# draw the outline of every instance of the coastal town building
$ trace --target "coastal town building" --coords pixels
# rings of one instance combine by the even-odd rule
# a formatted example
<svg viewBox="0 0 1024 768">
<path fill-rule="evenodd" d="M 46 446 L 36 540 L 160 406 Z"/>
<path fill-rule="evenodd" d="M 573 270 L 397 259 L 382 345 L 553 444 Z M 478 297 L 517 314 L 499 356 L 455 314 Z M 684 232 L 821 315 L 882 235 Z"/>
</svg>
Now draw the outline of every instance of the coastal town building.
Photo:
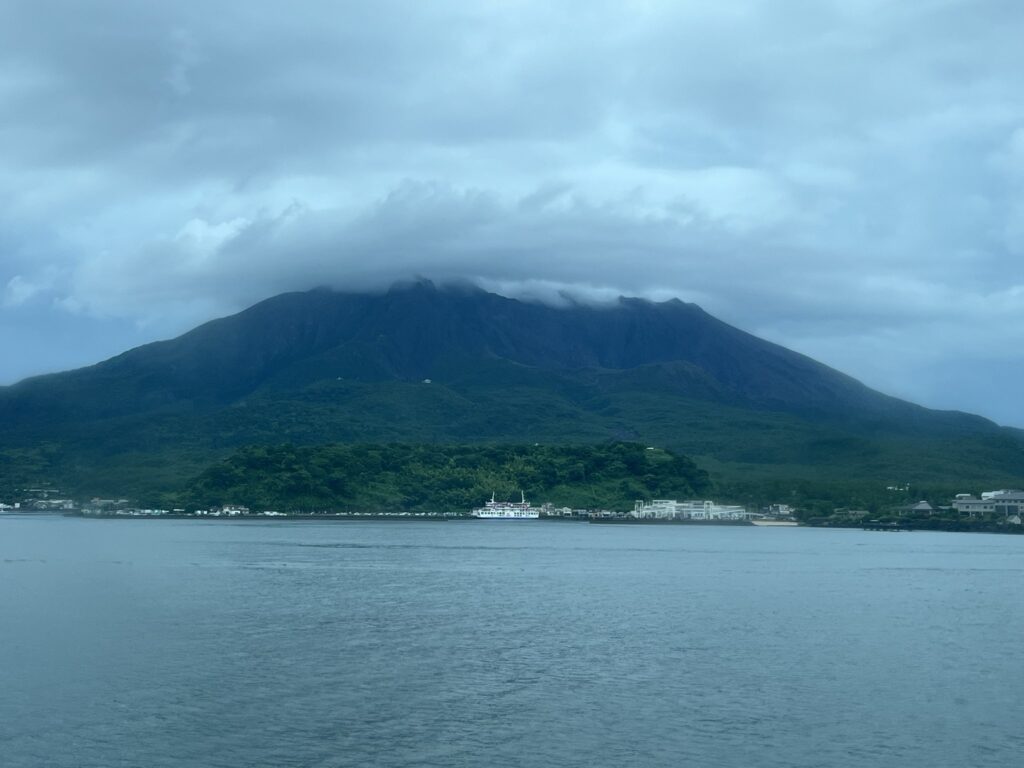
<svg viewBox="0 0 1024 768">
<path fill-rule="evenodd" d="M 980 499 L 968 494 L 958 494 L 953 502 L 953 507 L 959 513 L 971 516 L 989 514 L 1002 514 L 1008 517 L 1024 513 L 1024 491 L 1014 490 L 1001 490 L 982 493 Z"/>
<path fill-rule="evenodd" d="M 921 500 L 919 502 L 901 507 L 897 508 L 900 514 L 926 514 L 930 515 L 935 513 L 935 509 L 927 500 Z"/>
<path fill-rule="evenodd" d="M 981 499 L 984 500 L 994 499 L 1002 496 L 1014 494 L 1021 494 L 1022 492 L 1018 490 L 1006 489 L 1001 489 L 1001 490 L 982 492 L 981 495 Z"/>
<path fill-rule="evenodd" d="M 694 520 L 706 521 L 719 520 L 749 520 L 754 516 L 741 506 L 721 505 L 709 500 L 691 500 L 683 501 L 656 499 L 649 502 L 641 500 L 636 501 L 631 517 L 638 519 Z"/>
<path fill-rule="evenodd" d="M 32 499 L 26 504 L 33 509 L 41 511 L 68 511 L 76 508 L 75 500 L 63 498 L 46 498 L 44 499 Z"/>
</svg>

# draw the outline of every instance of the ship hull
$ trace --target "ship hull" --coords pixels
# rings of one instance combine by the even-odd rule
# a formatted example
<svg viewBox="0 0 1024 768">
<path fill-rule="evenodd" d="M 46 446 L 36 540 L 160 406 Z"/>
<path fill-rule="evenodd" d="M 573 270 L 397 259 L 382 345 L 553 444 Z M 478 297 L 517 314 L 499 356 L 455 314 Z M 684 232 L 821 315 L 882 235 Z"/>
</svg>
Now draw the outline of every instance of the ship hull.
<svg viewBox="0 0 1024 768">
<path fill-rule="evenodd" d="M 539 514 L 498 514 L 480 513 L 482 514 L 473 513 L 472 516 L 477 519 L 508 520 L 534 520 L 539 519 Z"/>
</svg>

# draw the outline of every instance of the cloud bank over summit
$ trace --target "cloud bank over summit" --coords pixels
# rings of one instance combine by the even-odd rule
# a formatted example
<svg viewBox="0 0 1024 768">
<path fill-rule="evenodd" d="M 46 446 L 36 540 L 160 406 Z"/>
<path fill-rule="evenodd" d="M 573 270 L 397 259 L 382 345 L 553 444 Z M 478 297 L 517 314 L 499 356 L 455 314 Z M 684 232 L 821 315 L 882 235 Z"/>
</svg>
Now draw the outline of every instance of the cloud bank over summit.
<svg viewBox="0 0 1024 768">
<path fill-rule="evenodd" d="M 147 4 L 118 1 L 10 0 L 0 12 L 0 131 L 5 149 L 0 178 L 0 381 L 94 361 L 135 344 L 173 334 L 276 293 L 321 286 L 375 290 L 402 278 L 468 279 L 505 294 L 556 300 L 562 291 L 599 300 L 623 294 L 690 300 L 731 323 L 820 359 L 888 392 L 938 407 L 956 407 L 1024 426 L 1024 407 L 1006 382 L 1024 378 L 1024 95 L 1019 86 L 1024 6 L 1007 0 L 658 2 L 336 3 L 307 1 L 272 7 L 239 2 Z"/>
</svg>

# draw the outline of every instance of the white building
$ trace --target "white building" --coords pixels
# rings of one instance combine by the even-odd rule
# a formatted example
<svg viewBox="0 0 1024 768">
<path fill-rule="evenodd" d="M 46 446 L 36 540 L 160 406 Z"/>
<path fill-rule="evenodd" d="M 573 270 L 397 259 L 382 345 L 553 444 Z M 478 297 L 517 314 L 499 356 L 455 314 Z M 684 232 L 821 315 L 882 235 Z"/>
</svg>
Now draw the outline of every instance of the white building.
<svg viewBox="0 0 1024 768">
<path fill-rule="evenodd" d="M 980 500 L 968 494 L 958 494 L 952 504 L 958 513 L 971 515 L 991 513 L 997 514 L 1012 515 L 1024 512 L 1024 491 L 1003 490 L 982 493 Z"/>
<path fill-rule="evenodd" d="M 682 501 L 657 499 L 647 503 L 641 500 L 636 501 L 634 509 L 630 516 L 640 519 L 672 519 L 710 521 L 715 520 L 749 520 L 752 516 L 743 506 L 721 505 L 709 500 L 692 500 Z"/>
<path fill-rule="evenodd" d="M 632 516 L 639 519 L 676 519 L 682 516 L 679 503 L 674 500 L 655 499 L 648 503 L 638 499 L 635 503 L 634 510 Z"/>
<path fill-rule="evenodd" d="M 1002 490 L 982 492 L 981 497 L 982 500 L 987 500 L 1010 494 L 1021 494 L 1021 491 L 1008 489 L 1002 489 Z"/>
</svg>

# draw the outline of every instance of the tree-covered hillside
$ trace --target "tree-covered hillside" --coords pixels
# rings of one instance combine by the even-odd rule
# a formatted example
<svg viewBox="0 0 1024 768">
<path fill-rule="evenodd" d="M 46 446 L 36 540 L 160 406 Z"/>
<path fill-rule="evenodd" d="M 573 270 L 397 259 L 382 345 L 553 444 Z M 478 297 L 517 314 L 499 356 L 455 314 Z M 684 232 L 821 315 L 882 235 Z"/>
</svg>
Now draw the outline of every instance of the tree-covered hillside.
<svg viewBox="0 0 1024 768">
<path fill-rule="evenodd" d="M 245 448 L 204 471 L 178 500 L 194 508 L 235 503 L 263 509 L 293 510 L 466 512 L 492 497 L 518 500 L 521 491 L 535 504 L 550 502 L 558 506 L 628 509 L 638 498 L 702 496 L 710 489 L 709 477 L 688 458 L 638 444 L 618 442 L 584 446 L 449 446 L 394 444 L 387 445 L 263 446 Z"/>
</svg>

